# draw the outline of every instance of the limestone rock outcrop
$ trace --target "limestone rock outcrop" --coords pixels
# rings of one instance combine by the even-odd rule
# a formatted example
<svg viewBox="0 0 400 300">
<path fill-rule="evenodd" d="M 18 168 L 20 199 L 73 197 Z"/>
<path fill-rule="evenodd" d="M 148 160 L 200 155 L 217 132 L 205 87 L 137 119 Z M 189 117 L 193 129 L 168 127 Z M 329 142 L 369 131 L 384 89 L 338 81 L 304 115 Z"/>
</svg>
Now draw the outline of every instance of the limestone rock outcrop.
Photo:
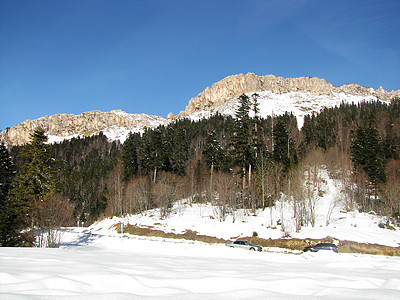
<svg viewBox="0 0 400 300">
<path fill-rule="evenodd" d="M 50 116 L 46 116 L 35 120 L 27 120 L 11 128 L 8 128 L 0 133 L 0 141 L 8 145 L 22 145 L 28 142 L 31 134 L 35 128 L 40 127 L 44 129 L 47 135 L 51 135 L 61 137 L 66 137 L 75 135 L 82 136 L 87 136 L 114 126 L 121 127 L 134 130 L 147 127 L 153 128 L 165 123 L 166 119 L 161 117 L 143 114 L 129 114 L 119 110 L 115 110 L 110 112 L 104 112 L 96 111 L 86 112 L 79 115 L 69 114 L 58 114 Z"/>
<path fill-rule="evenodd" d="M 315 95 L 331 95 L 334 93 L 345 93 L 354 95 L 373 96 L 383 100 L 390 100 L 396 96 L 400 98 L 400 90 L 396 91 L 388 92 L 381 87 L 377 90 L 365 87 L 355 84 L 349 84 L 337 87 L 323 79 L 315 77 L 285 78 L 272 75 L 259 76 L 252 73 L 248 73 L 229 76 L 215 83 L 211 87 L 207 87 L 202 93 L 190 100 L 188 105 L 185 110 L 180 113 L 176 118 L 186 117 L 194 112 L 204 110 L 209 111 L 217 108 L 226 101 L 243 93 L 247 93 L 263 91 L 270 91 L 277 94 L 281 94 L 291 92 L 309 92 Z"/>
</svg>

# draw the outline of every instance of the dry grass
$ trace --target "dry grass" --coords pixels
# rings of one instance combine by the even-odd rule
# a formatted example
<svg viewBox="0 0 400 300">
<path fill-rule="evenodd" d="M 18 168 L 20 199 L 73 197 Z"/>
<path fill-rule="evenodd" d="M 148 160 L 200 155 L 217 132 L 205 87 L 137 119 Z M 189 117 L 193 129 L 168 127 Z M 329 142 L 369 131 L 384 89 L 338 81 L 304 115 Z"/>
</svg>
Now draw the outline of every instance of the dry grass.
<svg viewBox="0 0 400 300">
<path fill-rule="evenodd" d="M 257 237 L 241 237 L 240 239 L 246 240 L 256 245 L 259 245 L 263 247 L 274 247 L 295 250 L 303 250 L 304 247 L 324 242 L 327 243 L 335 243 L 339 248 L 339 253 L 354 253 L 380 255 L 391 256 L 400 256 L 400 247 L 392 247 L 375 244 L 359 243 L 351 241 L 339 241 L 331 237 L 327 237 L 323 239 L 298 239 L 292 238 L 270 239 L 264 239 Z M 184 233 L 180 234 L 172 233 L 167 233 L 163 231 L 153 229 L 149 227 L 145 228 L 131 225 L 126 225 L 123 232 L 140 236 L 158 237 L 176 239 L 181 239 L 205 242 L 208 243 L 225 243 L 229 240 L 204 235 L 200 235 L 194 231 L 188 230 Z M 117 224 L 112 227 L 119 231 L 119 224 Z"/>
<path fill-rule="evenodd" d="M 225 240 L 214 237 L 204 235 L 200 235 L 194 231 L 188 230 L 184 233 L 180 234 L 172 233 L 167 233 L 163 231 L 149 228 L 145 228 L 129 225 L 124 227 L 124 232 L 134 235 L 145 236 L 157 237 L 177 239 L 183 239 L 188 240 L 199 241 L 209 243 L 225 243 Z M 117 227 L 119 231 L 119 226 L 117 226 Z"/>
</svg>

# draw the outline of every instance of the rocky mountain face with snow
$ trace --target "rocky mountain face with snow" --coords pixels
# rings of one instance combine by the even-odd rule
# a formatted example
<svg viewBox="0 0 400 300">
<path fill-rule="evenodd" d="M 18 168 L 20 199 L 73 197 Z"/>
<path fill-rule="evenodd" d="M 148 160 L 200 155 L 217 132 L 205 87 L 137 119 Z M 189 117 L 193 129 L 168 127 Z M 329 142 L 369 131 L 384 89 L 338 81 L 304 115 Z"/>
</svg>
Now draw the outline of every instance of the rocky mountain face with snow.
<svg viewBox="0 0 400 300">
<path fill-rule="evenodd" d="M 268 91 L 276 95 L 281 95 L 291 93 L 308 94 L 314 96 L 321 96 L 334 97 L 338 95 L 345 95 L 372 98 L 389 101 L 395 97 L 400 97 L 400 89 L 396 91 L 388 92 L 381 87 L 377 90 L 365 87 L 355 84 L 348 84 L 337 87 L 323 79 L 314 77 L 284 78 L 272 75 L 259 76 L 252 73 L 244 74 L 240 74 L 227 77 L 207 88 L 197 96 L 191 99 L 186 109 L 177 116 L 177 118 L 187 117 L 193 114 L 202 111 L 206 111 L 211 112 L 217 110 L 227 101 L 237 97 L 244 93 L 258 93 L 264 91 Z"/>
<path fill-rule="evenodd" d="M 207 88 L 197 96 L 189 100 L 187 108 L 176 116 L 170 113 L 167 119 L 158 116 L 141 114 L 129 114 L 119 110 L 108 112 L 93 111 L 83 113 L 79 115 L 67 114 L 59 114 L 44 117 L 34 120 L 27 120 L 17 126 L 7 129 L 0 133 L 0 141 L 8 145 L 22 145 L 29 141 L 30 135 L 36 127 L 43 127 L 49 137 L 50 142 L 60 141 L 64 139 L 76 136 L 88 136 L 101 131 L 112 140 L 124 141 L 130 131 L 136 132 L 148 128 L 152 128 L 183 118 L 199 119 L 218 113 L 232 116 L 237 106 L 237 97 L 243 93 L 251 94 L 255 93 L 259 94 L 260 113 L 262 117 L 273 114 L 281 114 L 288 111 L 292 112 L 297 116 L 299 125 L 301 128 L 303 115 L 318 111 L 325 107 L 332 107 L 339 104 L 343 101 L 348 102 L 355 102 L 377 100 L 389 101 L 395 97 L 400 97 L 400 90 L 388 92 L 381 87 L 377 90 L 354 84 L 350 84 L 337 87 L 323 79 L 314 77 L 284 78 L 271 75 L 259 76 L 252 73 L 235 75 L 227 77 Z"/>
<path fill-rule="evenodd" d="M 60 141 L 64 139 L 76 136 L 89 136 L 101 131 L 111 139 L 118 139 L 122 140 L 130 131 L 136 132 L 148 128 L 154 128 L 166 122 L 166 119 L 158 116 L 142 114 L 129 114 L 119 110 L 115 110 L 110 112 L 104 112 L 96 111 L 86 112 L 79 115 L 69 114 L 58 114 L 50 116 L 46 116 L 35 120 L 27 120 L 14 127 L 9 128 L 2 132 L 0 137 L 1 141 L 8 145 L 22 145 L 29 141 L 31 133 L 38 127 L 43 128 L 48 136 L 50 141 Z"/>
</svg>

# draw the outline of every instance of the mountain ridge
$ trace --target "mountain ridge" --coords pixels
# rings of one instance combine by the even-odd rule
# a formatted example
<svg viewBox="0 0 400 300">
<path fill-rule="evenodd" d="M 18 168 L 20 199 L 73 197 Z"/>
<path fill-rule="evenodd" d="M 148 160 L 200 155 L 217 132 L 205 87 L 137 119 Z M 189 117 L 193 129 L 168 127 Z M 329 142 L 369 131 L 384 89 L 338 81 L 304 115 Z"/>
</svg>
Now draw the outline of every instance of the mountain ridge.
<svg viewBox="0 0 400 300">
<path fill-rule="evenodd" d="M 343 93 L 357 96 L 372 97 L 385 101 L 389 101 L 396 97 L 400 97 L 400 90 L 388 92 L 381 87 L 376 90 L 371 87 L 364 87 L 357 84 L 347 84 L 337 87 L 323 79 L 316 77 L 311 77 L 285 78 L 273 75 L 258 76 L 253 73 L 247 73 L 228 76 L 209 87 L 195 97 L 191 98 L 188 105 L 185 110 L 180 112 L 177 118 L 185 117 L 198 110 L 212 110 L 223 104 L 225 101 L 238 96 L 243 93 L 248 93 L 264 91 L 270 91 L 276 94 L 283 94 L 291 92 L 297 92 L 310 93 L 317 96 L 325 95 L 332 96 L 336 93 Z"/>
<path fill-rule="evenodd" d="M 85 112 L 78 115 L 70 114 L 57 114 L 43 117 L 33 120 L 27 120 L 0 133 L 0 140 L 7 145 L 22 145 L 29 141 L 30 135 L 37 127 L 43 128 L 48 136 L 50 141 L 58 141 L 76 136 L 88 136 L 113 127 L 124 128 L 127 135 L 130 131 L 137 132 L 146 128 L 154 128 L 166 122 L 165 118 L 159 116 L 143 114 L 130 114 L 120 110 L 113 110 L 109 112 L 103 112 L 96 110 L 95 111 Z"/>
<path fill-rule="evenodd" d="M 100 132 L 104 133 L 112 140 L 119 139 L 122 143 L 130 132 L 138 132 L 147 128 L 152 128 L 172 122 L 178 119 L 186 118 L 197 119 L 217 113 L 232 115 L 236 104 L 234 100 L 243 93 L 262 93 L 260 100 L 265 107 L 261 116 L 265 117 L 272 113 L 279 114 L 287 111 L 298 110 L 298 122 L 300 126 L 305 114 L 317 112 L 323 108 L 338 105 L 342 101 L 351 101 L 356 102 L 378 100 L 389 101 L 396 97 L 400 97 L 400 90 L 388 92 L 381 87 L 377 89 L 364 87 L 357 84 L 348 84 L 337 87 L 323 79 L 315 77 L 285 78 L 273 75 L 258 76 L 253 73 L 230 75 L 208 87 L 196 96 L 190 99 L 185 109 L 175 116 L 170 112 L 167 119 L 154 115 L 125 113 L 121 110 L 113 110 L 109 112 L 92 111 L 82 113 L 78 115 L 70 114 L 58 114 L 42 117 L 35 120 L 27 120 L 0 133 L 0 141 L 10 146 L 17 145 L 22 145 L 28 142 L 31 134 L 36 127 L 42 127 L 48 136 L 50 142 L 56 142 L 76 136 L 86 136 Z"/>
</svg>

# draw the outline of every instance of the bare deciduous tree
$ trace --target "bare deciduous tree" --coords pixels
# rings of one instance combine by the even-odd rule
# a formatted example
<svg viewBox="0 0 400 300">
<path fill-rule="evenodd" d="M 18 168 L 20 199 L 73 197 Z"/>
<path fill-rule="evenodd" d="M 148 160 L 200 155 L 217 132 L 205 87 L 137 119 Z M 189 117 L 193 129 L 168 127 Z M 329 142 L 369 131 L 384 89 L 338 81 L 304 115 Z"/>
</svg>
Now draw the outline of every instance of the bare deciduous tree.
<svg viewBox="0 0 400 300">
<path fill-rule="evenodd" d="M 124 207 L 126 207 L 123 202 L 125 200 L 123 196 L 123 184 L 122 179 L 123 177 L 121 164 L 118 164 L 113 170 L 108 177 L 107 184 L 109 193 L 108 198 L 108 206 L 105 212 L 109 215 L 121 215 L 125 214 Z"/>
<path fill-rule="evenodd" d="M 124 202 L 126 205 L 125 211 L 129 213 L 141 213 L 141 214 L 152 207 L 153 207 L 150 196 L 150 182 L 149 178 L 145 177 L 141 177 L 137 178 L 133 177 L 126 185 L 125 190 L 125 198 Z"/>
<path fill-rule="evenodd" d="M 382 211 L 387 217 L 387 223 L 390 223 L 390 220 L 395 220 L 399 221 L 400 207 L 400 161 L 396 160 L 390 160 L 387 165 L 387 171 L 388 179 L 385 185 L 382 186 L 380 195 L 382 203 Z"/>
<path fill-rule="evenodd" d="M 174 201 L 176 201 L 180 199 L 182 195 L 182 179 L 178 176 L 168 173 L 159 173 L 157 182 L 152 186 L 152 196 L 153 200 L 156 205 L 160 210 L 160 217 L 165 218 L 169 216 L 172 206 Z"/>
<path fill-rule="evenodd" d="M 228 214 L 232 214 L 233 222 L 235 222 L 236 218 L 236 211 L 239 201 L 238 201 L 240 196 L 239 194 L 241 189 L 240 186 L 240 177 L 232 174 L 223 173 L 223 172 L 216 173 L 214 178 L 215 182 L 215 196 L 214 207 L 215 205 L 217 215 L 220 221 L 225 221 Z"/>
<path fill-rule="evenodd" d="M 71 226 L 73 222 L 73 208 L 71 204 L 59 194 L 51 194 L 44 199 L 38 204 L 37 209 L 37 235 L 38 237 L 37 242 L 39 247 L 59 247 L 62 234 L 61 230 L 60 230 L 62 226 Z"/>
</svg>

